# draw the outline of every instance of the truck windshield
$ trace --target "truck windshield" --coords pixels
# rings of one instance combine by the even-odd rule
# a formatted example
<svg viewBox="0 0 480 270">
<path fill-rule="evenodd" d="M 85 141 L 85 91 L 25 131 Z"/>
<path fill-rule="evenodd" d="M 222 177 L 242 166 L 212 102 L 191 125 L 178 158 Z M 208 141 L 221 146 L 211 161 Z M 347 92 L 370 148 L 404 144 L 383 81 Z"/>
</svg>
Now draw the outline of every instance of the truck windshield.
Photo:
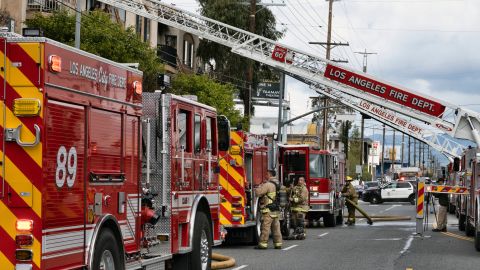
<svg viewBox="0 0 480 270">
<path fill-rule="evenodd" d="M 294 152 L 286 152 L 284 155 L 284 162 L 286 167 L 284 168 L 289 172 L 304 172 L 306 171 L 305 160 L 305 155 L 304 153 Z"/>
<path fill-rule="evenodd" d="M 327 176 L 326 156 L 325 155 L 315 154 L 310 154 L 309 159 L 310 178 L 326 178 Z"/>
</svg>

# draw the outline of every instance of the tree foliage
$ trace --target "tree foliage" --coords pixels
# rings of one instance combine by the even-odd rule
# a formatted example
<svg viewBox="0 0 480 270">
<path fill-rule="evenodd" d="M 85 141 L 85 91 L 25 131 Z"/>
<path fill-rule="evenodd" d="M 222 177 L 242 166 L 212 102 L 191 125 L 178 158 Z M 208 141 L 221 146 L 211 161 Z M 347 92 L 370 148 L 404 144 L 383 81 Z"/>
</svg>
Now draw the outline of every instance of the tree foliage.
<svg viewBox="0 0 480 270">
<path fill-rule="evenodd" d="M 220 80 L 230 82 L 239 88 L 245 90 L 240 93 L 240 98 L 244 99 L 244 91 L 248 89 L 248 85 L 246 85 L 247 76 L 247 72 L 250 60 L 230 52 L 231 49 L 217 43 L 204 40 L 202 40 L 198 49 L 197 54 L 204 62 L 211 64 L 211 67 L 215 72 Z M 248 1 L 240 0 L 199 0 L 202 15 L 248 31 L 249 27 L 249 18 L 250 14 L 249 5 L 243 4 Z M 255 18 L 255 33 L 270 39 L 276 40 L 282 37 L 283 33 L 276 29 L 276 21 L 274 16 L 268 8 L 261 8 L 257 5 L 257 12 Z M 254 75 L 253 82 L 255 86 L 261 79 L 277 79 L 275 75 L 269 67 L 256 62 L 254 65 Z"/>
<path fill-rule="evenodd" d="M 211 79 L 205 75 L 197 75 L 179 74 L 173 79 L 172 83 L 173 93 L 181 95 L 197 95 L 199 103 L 200 102 L 216 108 L 219 115 L 225 115 L 231 121 L 232 125 L 236 125 L 242 121 L 242 118 L 239 111 L 235 109 L 235 105 L 233 99 L 233 97 L 237 90 L 235 88 L 232 84 L 221 84 Z"/>
<path fill-rule="evenodd" d="M 144 80 L 143 85 L 145 91 L 153 91 L 156 87 L 158 75 L 163 72 L 163 66 L 156 54 L 156 50 L 149 47 L 148 43 L 142 42 L 132 26 L 126 29 L 119 24 L 112 21 L 110 14 L 100 11 L 92 11 L 82 17 L 81 36 L 81 49 L 86 51 L 106 58 L 116 62 L 125 63 L 139 62 L 139 68 L 144 74 Z M 74 45 L 75 31 L 75 15 L 70 13 L 65 10 L 55 12 L 50 16 L 45 16 L 40 13 L 35 14 L 33 18 L 27 19 L 25 23 L 29 27 L 34 27 L 41 28 L 44 32 L 45 36 L 54 40 L 70 45 Z"/>
<path fill-rule="evenodd" d="M 0 26 L 5 26 L 9 23 L 12 18 L 9 12 L 5 9 L 0 9 Z"/>
</svg>

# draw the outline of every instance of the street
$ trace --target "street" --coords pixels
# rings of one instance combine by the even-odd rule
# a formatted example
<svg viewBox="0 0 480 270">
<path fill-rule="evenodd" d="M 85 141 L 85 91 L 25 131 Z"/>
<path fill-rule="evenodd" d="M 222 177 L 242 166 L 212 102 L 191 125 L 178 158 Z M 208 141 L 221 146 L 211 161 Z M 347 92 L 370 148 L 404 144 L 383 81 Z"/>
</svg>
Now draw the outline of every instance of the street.
<svg viewBox="0 0 480 270">
<path fill-rule="evenodd" d="M 413 218 L 409 221 L 402 221 L 376 222 L 371 226 L 366 224 L 365 219 L 357 219 L 357 225 L 348 227 L 344 225 L 331 228 L 318 227 L 307 229 L 307 239 L 303 241 L 284 241 L 283 250 L 274 250 L 270 239 L 269 250 L 257 250 L 250 246 L 239 246 L 217 247 L 213 251 L 236 258 L 236 266 L 230 269 L 325 269 L 354 269 L 358 270 L 385 269 L 405 270 L 410 269 L 478 269 L 480 262 L 480 254 L 473 248 L 473 239 L 465 236 L 465 233 L 458 230 L 458 219 L 453 215 L 448 214 L 448 230 L 445 234 L 431 231 L 435 218 L 434 214 L 429 215 L 429 229 L 424 234 L 424 238 L 412 237 L 415 230 L 415 221 L 414 206 L 408 203 L 392 202 L 374 205 L 360 201 L 360 206 L 372 215 L 409 215 Z"/>
</svg>

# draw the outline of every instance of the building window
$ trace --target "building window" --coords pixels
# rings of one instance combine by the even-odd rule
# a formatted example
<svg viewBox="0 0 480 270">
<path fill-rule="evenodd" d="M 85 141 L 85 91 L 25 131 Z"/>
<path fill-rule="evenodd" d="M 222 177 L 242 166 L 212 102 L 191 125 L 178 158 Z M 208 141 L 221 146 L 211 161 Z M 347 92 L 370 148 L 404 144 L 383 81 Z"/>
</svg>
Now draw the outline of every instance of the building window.
<svg viewBox="0 0 480 270">
<path fill-rule="evenodd" d="M 184 37 L 184 46 L 183 63 L 190 68 L 193 68 L 194 58 L 194 44 L 193 37 L 189 34 L 185 34 Z"/>
<path fill-rule="evenodd" d="M 143 27 L 144 25 L 143 32 L 143 40 L 144 42 L 148 42 L 150 39 L 150 23 L 151 23 L 149 19 L 145 18 L 144 19 L 144 23 Z"/>
<path fill-rule="evenodd" d="M 176 49 L 177 47 L 177 36 L 171 35 L 165 35 L 165 45 Z"/>
<path fill-rule="evenodd" d="M 136 19 L 135 28 L 137 34 L 139 35 L 141 34 L 142 24 L 142 19 L 141 19 L 142 17 L 138 15 L 136 15 Z"/>
</svg>

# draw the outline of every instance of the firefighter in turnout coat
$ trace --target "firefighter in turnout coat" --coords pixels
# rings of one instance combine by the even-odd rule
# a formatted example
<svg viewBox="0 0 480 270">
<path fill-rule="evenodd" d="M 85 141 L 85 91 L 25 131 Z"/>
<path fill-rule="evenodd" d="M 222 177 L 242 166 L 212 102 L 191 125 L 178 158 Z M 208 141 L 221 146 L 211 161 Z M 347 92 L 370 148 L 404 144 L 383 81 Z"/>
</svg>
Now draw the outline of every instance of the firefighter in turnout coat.
<svg viewBox="0 0 480 270">
<path fill-rule="evenodd" d="M 268 249 L 268 241 L 270 233 L 270 230 L 272 230 L 273 240 L 275 249 L 282 249 L 282 238 L 279 219 L 279 211 L 280 209 L 276 202 L 277 188 L 279 191 L 279 182 L 275 176 L 275 171 L 268 170 L 269 179 L 255 189 L 255 194 L 260 200 L 260 205 L 259 205 L 262 216 L 261 225 L 261 231 L 259 244 L 257 248 L 260 249 Z"/>
<path fill-rule="evenodd" d="M 343 197 L 345 197 L 350 200 L 356 204 L 357 204 L 358 200 L 358 195 L 354 187 L 353 186 L 351 181 L 353 180 L 351 177 L 347 176 L 345 185 L 344 186 L 341 192 Z M 346 223 L 344 224 L 349 225 L 354 225 L 355 223 L 355 205 L 353 205 L 346 201 L 346 205 L 348 210 L 348 218 Z"/>
<path fill-rule="evenodd" d="M 305 181 L 305 177 L 299 177 L 298 182 L 293 188 L 289 199 L 291 204 L 291 208 L 293 224 L 292 223 L 294 230 L 293 239 L 304 240 L 306 236 L 304 219 L 305 221 L 305 216 L 309 209 L 308 200 L 308 192 Z"/>
</svg>

